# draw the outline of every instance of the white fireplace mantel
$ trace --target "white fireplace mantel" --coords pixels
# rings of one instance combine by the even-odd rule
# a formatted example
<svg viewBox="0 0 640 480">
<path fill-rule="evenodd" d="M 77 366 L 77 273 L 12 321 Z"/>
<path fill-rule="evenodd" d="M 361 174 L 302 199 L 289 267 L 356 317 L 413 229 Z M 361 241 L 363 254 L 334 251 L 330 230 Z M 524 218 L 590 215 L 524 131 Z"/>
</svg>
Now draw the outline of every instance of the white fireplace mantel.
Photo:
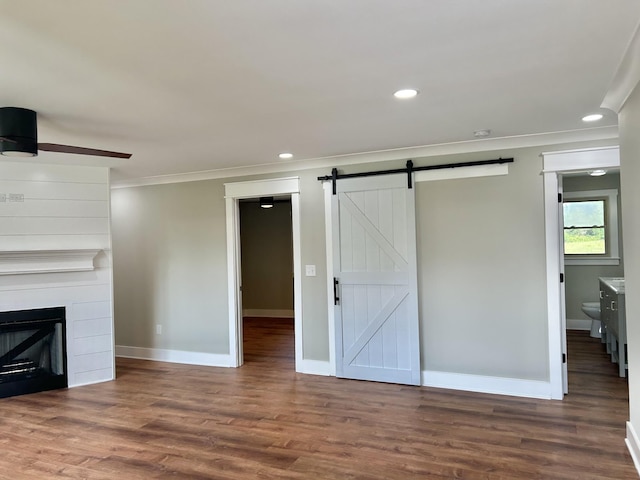
<svg viewBox="0 0 640 480">
<path fill-rule="evenodd" d="M 94 259 L 101 249 L 65 249 L 63 250 L 34 250 L 12 251 L 0 251 L 0 275 L 13 275 L 39 273 L 68 272 L 79 271 L 89 271 L 94 270 Z"/>
</svg>

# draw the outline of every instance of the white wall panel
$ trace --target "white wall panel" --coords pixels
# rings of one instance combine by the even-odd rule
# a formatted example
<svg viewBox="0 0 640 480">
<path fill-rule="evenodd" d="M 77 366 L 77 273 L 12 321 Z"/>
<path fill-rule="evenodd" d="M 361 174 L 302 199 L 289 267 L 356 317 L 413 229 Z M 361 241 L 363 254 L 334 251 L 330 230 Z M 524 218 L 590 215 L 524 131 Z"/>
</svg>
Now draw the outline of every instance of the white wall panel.
<svg viewBox="0 0 640 480">
<path fill-rule="evenodd" d="M 35 218 L 23 216 L 15 216 L 2 219 L 3 228 L 2 232 L 2 236 L 13 235 L 49 235 L 55 232 L 61 232 L 61 234 L 69 235 L 108 234 L 108 225 L 104 217 L 96 218 L 40 217 Z"/>
<path fill-rule="evenodd" d="M 105 318 L 100 318 L 84 320 L 79 320 L 76 318 L 73 328 L 73 337 L 77 339 L 87 337 L 99 335 L 110 335 L 112 330 L 112 321 L 111 317 L 103 317 Z"/>
<path fill-rule="evenodd" d="M 110 365 L 113 360 L 113 351 L 102 351 L 104 352 L 99 352 L 74 355 L 69 357 L 70 364 L 73 363 L 73 370 L 70 366 L 70 373 L 75 375 L 84 372 L 89 372 L 95 370 L 104 370 L 106 365 Z"/>
<path fill-rule="evenodd" d="M 0 179 L 0 193 L 19 193 L 23 194 L 25 199 L 72 200 L 98 200 L 107 201 L 109 198 L 109 185 L 100 183 L 87 183 L 44 181 L 6 180 Z"/>
<path fill-rule="evenodd" d="M 73 305 L 73 313 L 74 317 L 77 321 L 93 319 L 111 318 L 112 314 L 111 303 L 110 301 L 101 301 L 99 302 L 77 303 Z"/>
<path fill-rule="evenodd" d="M 112 352 L 112 343 L 111 336 L 107 334 L 108 335 L 98 335 L 73 339 L 73 350 L 76 357 L 87 354 L 103 352 Z M 78 365 L 76 371 L 80 370 L 82 367 Z"/>
<path fill-rule="evenodd" d="M 38 164 L 23 162 L 2 162 L 0 165 L 1 177 L 3 181 L 11 181 L 19 180 L 33 182 L 87 183 L 105 184 L 105 178 L 108 178 L 108 168 L 67 165 Z"/>
<path fill-rule="evenodd" d="M 24 202 L 0 202 L 0 251 L 91 249 L 103 250 L 95 258 L 93 271 L 12 275 L 0 276 L 0 311 L 20 310 L 64 305 L 66 313 L 68 374 L 70 386 L 114 379 L 111 246 L 109 216 L 109 172 L 107 168 L 60 165 L 39 165 L 31 163 L 0 163 L 0 193 L 24 195 Z"/>
<path fill-rule="evenodd" d="M 56 235 L 0 235 L 0 250 L 5 251 L 36 250 L 62 250 L 66 248 L 71 249 L 75 248 L 98 249 L 108 248 L 109 238 L 109 234 L 97 235 L 70 235 L 58 234 Z M 0 231 L 2 231 L 1 222 L 0 223 Z"/>
<path fill-rule="evenodd" d="M 68 217 L 75 218 L 79 217 L 84 218 L 108 218 L 108 202 L 100 200 L 59 200 L 33 199 L 25 198 L 23 202 L 0 202 L 0 217 Z"/>
<path fill-rule="evenodd" d="M 74 373 L 70 378 L 69 383 L 75 385 L 73 386 L 78 386 L 108 381 L 113 379 L 112 374 L 112 368 L 107 368 L 105 369 L 100 369 Z"/>
</svg>

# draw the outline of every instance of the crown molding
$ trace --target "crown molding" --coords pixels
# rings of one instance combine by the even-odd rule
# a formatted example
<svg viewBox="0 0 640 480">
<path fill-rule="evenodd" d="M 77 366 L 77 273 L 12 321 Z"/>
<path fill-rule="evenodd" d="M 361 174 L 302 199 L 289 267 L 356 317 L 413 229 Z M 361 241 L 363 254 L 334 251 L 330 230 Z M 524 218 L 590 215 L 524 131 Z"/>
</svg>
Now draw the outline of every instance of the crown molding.
<svg viewBox="0 0 640 480">
<path fill-rule="evenodd" d="M 627 47 L 603 101 L 601 106 L 619 113 L 626 101 L 629 97 L 640 81 L 640 23 L 636 29 Z"/>
<path fill-rule="evenodd" d="M 178 174 L 154 176 L 112 182 L 111 189 L 177 183 L 206 180 L 301 171 L 313 169 L 338 167 L 348 165 L 420 158 L 531 147 L 580 142 L 614 139 L 618 138 L 618 126 L 605 126 L 585 129 L 514 136 L 410 147 L 316 158 L 294 161 L 282 162 Z"/>
</svg>

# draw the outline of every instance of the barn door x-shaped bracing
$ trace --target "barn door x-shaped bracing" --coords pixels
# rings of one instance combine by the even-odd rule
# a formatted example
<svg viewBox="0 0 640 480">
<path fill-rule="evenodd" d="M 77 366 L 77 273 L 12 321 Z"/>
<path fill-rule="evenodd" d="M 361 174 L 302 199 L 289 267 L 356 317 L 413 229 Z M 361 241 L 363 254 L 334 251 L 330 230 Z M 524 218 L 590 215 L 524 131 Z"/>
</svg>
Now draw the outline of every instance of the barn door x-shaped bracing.
<svg viewBox="0 0 640 480">
<path fill-rule="evenodd" d="M 417 293 L 417 269 L 414 189 L 407 188 L 407 175 L 401 174 L 339 180 L 336 185 L 336 193 L 332 199 L 332 221 L 335 285 L 336 373 L 338 377 L 418 385 L 420 384 L 420 362 Z"/>
</svg>

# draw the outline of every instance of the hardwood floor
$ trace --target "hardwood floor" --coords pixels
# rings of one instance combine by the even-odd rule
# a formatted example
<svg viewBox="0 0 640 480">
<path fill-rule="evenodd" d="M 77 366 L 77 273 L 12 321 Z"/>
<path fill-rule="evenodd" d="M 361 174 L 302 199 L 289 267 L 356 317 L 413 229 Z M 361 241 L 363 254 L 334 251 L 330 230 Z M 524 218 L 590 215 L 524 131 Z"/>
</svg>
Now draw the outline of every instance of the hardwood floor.
<svg viewBox="0 0 640 480">
<path fill-rule="evenodd" d="M 570 333 L 570 393 L 564 401 L 548 401 L 336 379 L 294 373 L 292 321 L 277 320 L 270 324 L 249 318 L 245 323 L 245 365 L 237 369 L 202 367 L 126 359 L 117 359 L 118 381 L 0 400 L 0 478 L 13 480 L 58 478 L 87 479 L 541 479 L 638 479 L 624 442 L 628 406 L 626 381 L 619 378 L 598 341 L 584 332 Z"/>
</svg>

